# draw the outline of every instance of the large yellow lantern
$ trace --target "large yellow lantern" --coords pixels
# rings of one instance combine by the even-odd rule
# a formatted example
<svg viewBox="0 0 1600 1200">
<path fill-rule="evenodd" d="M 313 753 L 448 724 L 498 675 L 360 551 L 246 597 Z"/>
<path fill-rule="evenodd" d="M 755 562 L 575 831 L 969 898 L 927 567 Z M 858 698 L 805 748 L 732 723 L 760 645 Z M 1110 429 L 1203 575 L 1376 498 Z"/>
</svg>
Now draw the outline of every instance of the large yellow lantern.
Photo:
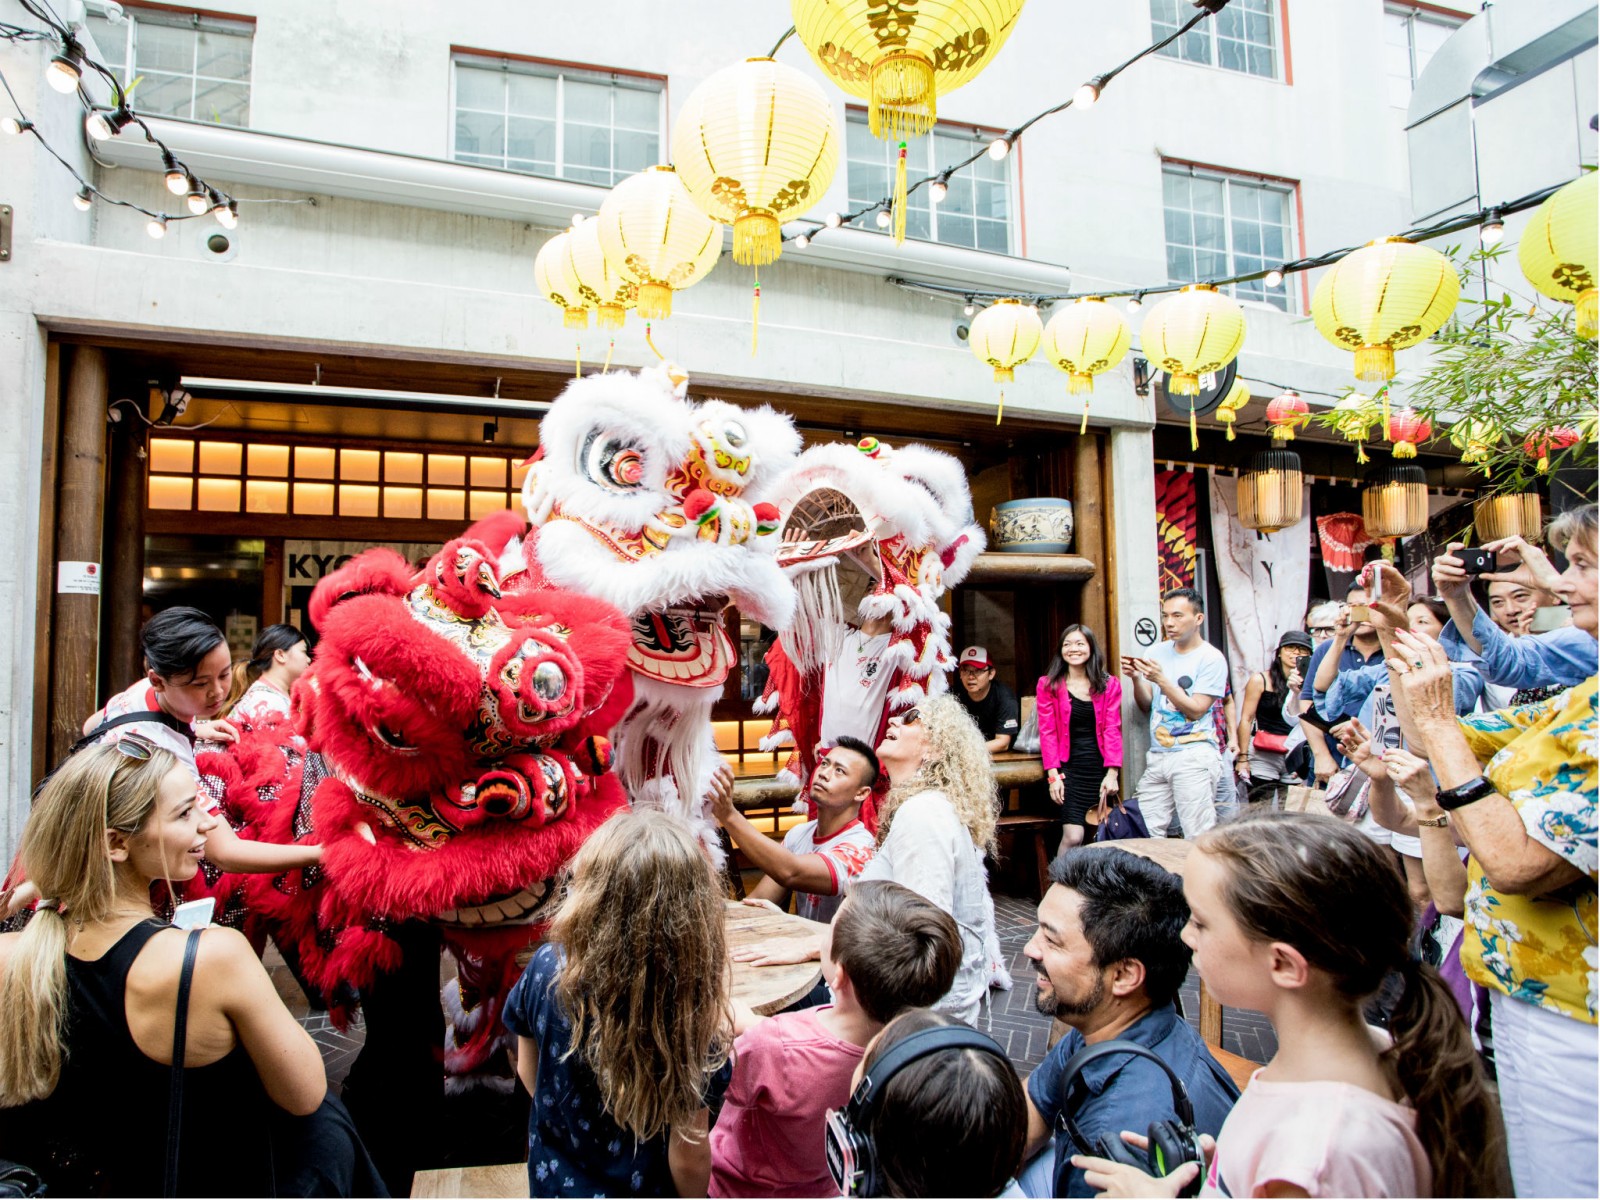
<svg viewBox="0 0 1600 1200">
<path fill-rule="evenodd" d="M 722 249 L 723 227 L 699 209 L 671 166 L 656 166 L 619 182 L 607 196 L 594 223 L 607 261 L 638 286 L 638 315 L 648 319 L 670 317 L 673 292 L 702 280 L 717 263 Z"/>
<path fill-rule="evenodd" d="M 1594 172 L 1588 172 L 1547 198 L 1539 207 L 1521 236 L 1518 258 L 1524 274 L 1539 292 L 1554 299 L 1576 303 L 1576 329 L 1579 335 L 1594 340 L 1600 332 L 1600 288 L 1596 288 L 1600 270 L 1600 239 L 1596 232 L 1597 210 L 1600 206 L 1600 180 Z"/>
<path fill-rule="evenodd" d="M 827 192 L 837 165 L 840 141 L 832 105 L 818 84 L 799 71 L 766 58 L 753 58 L 714 73 L 689 94 L 673 131 L 672 154 L 677 174 L 699 207 L 712 218 L 733 227 L 733 256 L 737 263 L 761 265 L 774 261 L 781 252 L 781 223 L 806 211 Z"/>
<path fill-rule="evenodd" d="M 1432 336 L 1451 315 L 1459 297 L 1460 285 L 1455 266 L 1441 253 L 1397 237 L 1377 240 L 1341 258 L 1324 276 L 1313 293 L 1312 314 L 1319 331 L 1333 343 L 1355 352 L 1354 375 L 1362 381 L 1384 382 L 1395 375 L 1394 351 L 1416 345 Z"/>
<path fill-rule="evenodd" d="M 1144 356 L 1158 369 L 1169 373 L 1168 392 L 1175 395 L 1196 396 L 1200 392 L 1199 375 L 1220 371 L 1239 354 L 1245 335 L 1244 315 L 1237 303 L 1207 284 L 1186 285 L 1179 293 L 1160 302 L 1150 311 L 1140 332 Z"/>
<path fill-rule="evenodd" d="M 601 246 L 597 220 L 590 219 L 574 227 L 567 236 L 567 255 L 568 265 L 578 285 L 578 294 L 585 308 L 595 310 L 599 327 L 616 329 L 622 327 L 627 309 L 636 307 L 639 286 L 609 262 Z"/>
<path fill-rule="evenodd" d="M 1013 31 L 1024 0 L 790 0 L 796 32 L 822 70 L 847 94 L 868 100 L 869 128 L 877 138 L 906 139 L 926 133 L 937 121 L 937 94 L 946 94 L 971 80 L 991 61 Z"/>
<path fill-rule="evenodd" d="M 1045 355 L 1059 370 L 1067 373 L 1067 393 L 1077 395 L 1092 392 L 1094 376 L 1114 368 L 1123 360 L 1130 346 L 1131 336 L 1123 315 L 1100 298 L 1082 298 L 1056 312 L 1044 328 L 1041 344 Z"/>
<path fill-rule="evenodd" d="M 994 381 L 1001 384 L 1014 381 L 1014 368 L 1032 357 L 1040 345 L 1043 334 L 1043 328 L 1036 308 L 1017 299 L 1001 299 L 977 314 L 970 327 L 969 343 L 975 356 L 993 368 Z M 1003 417 L 1004 393 L 1002 388 L 996 423 Z"/>
<path fill-rule="evenodd" d="M 587 310 L 579 293 L 580 285 L 571 268 L 568 250 L 570 229 L 548 240 L 540 249 L 535 259 L 534 270 L 536 286 L 545 298 L 564 311 L 564 327 L 574 329 L 587 329 Z"/>
</svg>

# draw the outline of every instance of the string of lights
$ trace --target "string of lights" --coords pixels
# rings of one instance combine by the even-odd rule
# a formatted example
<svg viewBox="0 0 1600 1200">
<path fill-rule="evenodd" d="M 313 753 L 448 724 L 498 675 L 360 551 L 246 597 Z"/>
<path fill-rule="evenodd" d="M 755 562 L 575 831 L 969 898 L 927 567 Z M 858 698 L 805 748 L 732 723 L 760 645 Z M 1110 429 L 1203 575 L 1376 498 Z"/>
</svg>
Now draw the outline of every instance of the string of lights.
<svg viewBox="0 0 1600 1200">
<path fill-rule="evenodd" d="M 932 175 L 907 183 L 906 198 L 927 185 L 932 203 L 940 203 L 946 197 L 951 177 L 987 156 L 995 160 L 1004 159 L 1023 134 L 1039 121 L 1073 107 L 1090 108 L 1114 79 L 1139 61 L 1160 51 L 1224 8 L 1230 0 L 1194 0 L 1197 13 L 1169 35 L 1153 43 L 1118 65 L 1092 76 L 1079 87 L 1073 97 L 1036 114 L 992 140 L 986 147 Z M 876 225 L 885 229 L 892 219 L 893 197 L 885 197 L 849 213 L 831 213 L 816 227 L 801 233 L 784 237 L 802 250 L 823 231 L 851 223 L 876 211 Z M 777 45 L 782 46 L 789 33 Z"/>
</svg>

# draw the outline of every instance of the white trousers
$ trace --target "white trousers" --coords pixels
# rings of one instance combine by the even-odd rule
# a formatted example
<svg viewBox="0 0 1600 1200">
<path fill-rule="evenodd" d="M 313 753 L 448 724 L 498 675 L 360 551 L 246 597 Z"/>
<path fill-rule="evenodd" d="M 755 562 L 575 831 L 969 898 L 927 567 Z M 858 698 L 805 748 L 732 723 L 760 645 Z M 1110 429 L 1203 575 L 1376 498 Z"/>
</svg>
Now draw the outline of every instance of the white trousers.
<svg viewBox="0 0 1600 1200">
<path fill-rule="evenodd" d="M 1222 759 L 1215 744 L 1209 741 L 1201 741 L 1167 751 L 1149 753 L 1137 791 L 1140 809 L 1152 837 L 1166 837 L 1175 808 L 1185 837 L 1192 839 L 1212 827 L 1217 819 L 1215 800 Z"/>
<path fill-rule="evenodd" d="M 1594 1026 L 1491 990 L 1492 1032 L 1501 1107 L 1507 1135 L 1510 1167 L 1517 1197 L 1587 1197 L 1600 1195 L 1600 1177 L 1595 1150 L 1600 1139 L 1600 1046 Z"/>
</svg>

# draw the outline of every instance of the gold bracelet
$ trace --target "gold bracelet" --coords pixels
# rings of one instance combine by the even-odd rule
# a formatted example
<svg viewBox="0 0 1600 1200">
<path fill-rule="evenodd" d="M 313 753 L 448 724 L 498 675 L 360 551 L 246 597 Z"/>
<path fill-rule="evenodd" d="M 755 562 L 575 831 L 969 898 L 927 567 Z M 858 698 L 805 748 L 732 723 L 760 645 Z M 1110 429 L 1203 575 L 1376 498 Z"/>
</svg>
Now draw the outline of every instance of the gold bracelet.
<svg viewBox="0 0 1600 1200">
<path fill-rule="evenodd" d="M 1416 824 L 1422 828 L 1445 828 L 1450 825 L 1449 813 L 1441 813 L 1439 817 L 1426 819 L 1420 818 L 1416 818 Z"/>
</svg>

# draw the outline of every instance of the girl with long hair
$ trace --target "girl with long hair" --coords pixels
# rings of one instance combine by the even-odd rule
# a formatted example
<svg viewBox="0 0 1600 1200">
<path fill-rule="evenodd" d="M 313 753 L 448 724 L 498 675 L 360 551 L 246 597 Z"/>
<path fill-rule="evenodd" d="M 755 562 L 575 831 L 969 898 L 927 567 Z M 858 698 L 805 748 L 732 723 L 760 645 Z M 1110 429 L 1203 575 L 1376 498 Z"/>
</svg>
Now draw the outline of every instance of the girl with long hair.
<svg viewBox="0 0 1600 1200">
<path fill-rule="evenodd" d="M 1436 971 L 1410 957 L 1413 911 L 1404 884 L 1379 847 L 1343 822 L 1302 814 L 1273 814 L 1247 818 L 1214 828 L 1198 839 L 1184 869 L 1184 892 L 1192 913 L 1183 935 L 1206 986 L 1221 1004 L 1265 1013 L 1278 1039 L 1277 1053 L 1253 1077 L 1210 1150 L 1205 1192 L 1238 1196 L 1501 1196 L 1510 1194 L 1500 1118 L 1459 1008 Z M 1118 1196 L 1176 1195 L 1202 1168 L 1186 1163 L 1161 1180 L 1109 1160 L 1079 1155 L 1073 1160 L 1096 1190 Z M 1393 972 L 1404 984 L 1384 1037 L 1363 1020 L 1363 1005 Z"/>
<path fill-rule="evenodd" d="M 1302 780 L 1290 767 L 1288 740 L 1298 723 L 1296 709 L 1305 667 L 1313 649 L 1310 635 L 1292 630 L 1281 637 L 1267 671 L 1252 673 L 1246 685 L 1237 732 L 1240 749 L 1236 764 L 1237 773 L 1249 782 L 1252 799 L 1259 795 L 1270 796 L 1272 808 L 1278 809 L 1288 786 Z"/>
<path fill-rule="evenodd" d="M 1042 756 L 1051 801 L 1059 808 L 1062 823 L 1061 850 L 1076 846 L 1085 841 L 1087 814 L 1095 809 L 1103 816 L 1108 799 L 1119 793 L 1122 760 L 1121 687 L 1120 679 L 1107 673 L 1095 635 L 1086 625 L 1074 624 L 1063 630 L 1058 654 L 1036 686 L 1036 707 Z"/>
<path fill-rule="evenodd" d="M 23 932 L 0 935 L 0 1106 L 7 1108 L 3 1153 L 33 1166 L 62 1195 L 162 1195 L 175 1015 L 187 936 L 155 918 L 149 894 L 157 878 L 175 886 L 193 877 L 217 820 L 197 801 L 195 777 L 174 755 L 132 734 L 112 745 L 88 748 L 67 761 L 41 791 L 23 832 L 20 859 L 44 896 Z M 181 1067 L 191 1103 L 183 1107 L 175 1195 L 267 1195 L 273 1186 L 272 1142 L 266 1131 L 274 1112 L 297 1117 L 315 1113 L 324 1102 L 326 1079 L 319 1049 L 284 1006 L 259 959 L 240 932 L 211 927 L 198 934 Z M 225 1100 L 230 1126 L 246 1136 L 220 1136 L 213 1105 Z"/>
<path fill-rule="evenodd" d="M 304 634 L 293 624 L 272 624 L 262 631 L 253 645 L 250 658 L 233 665 L 231 688 L 224 711 L 231 720 L 246 726 L 260 724 L 268 720 L 284 720 L 290 716 L 290 693 L 294 684 L 310 665 L 309 648 Z"/>
<path fill-rule="evenodd" d="M 660 812 L 635 809 L 612 816 L 585 843 L 573 861 L 570 887 L 547 937 L 507 1000 L 504 1023 L 518 1038 L 517 1071 L 530 1096 L 528 1172 L 531 1195 L 705 1196 L 710 1172 L 709 1106 L 719 1106 L 729 1078 L 728 1053 L 733 1037 L 722 888 L 698 842 L 681 822 Z"/>
</svg>

